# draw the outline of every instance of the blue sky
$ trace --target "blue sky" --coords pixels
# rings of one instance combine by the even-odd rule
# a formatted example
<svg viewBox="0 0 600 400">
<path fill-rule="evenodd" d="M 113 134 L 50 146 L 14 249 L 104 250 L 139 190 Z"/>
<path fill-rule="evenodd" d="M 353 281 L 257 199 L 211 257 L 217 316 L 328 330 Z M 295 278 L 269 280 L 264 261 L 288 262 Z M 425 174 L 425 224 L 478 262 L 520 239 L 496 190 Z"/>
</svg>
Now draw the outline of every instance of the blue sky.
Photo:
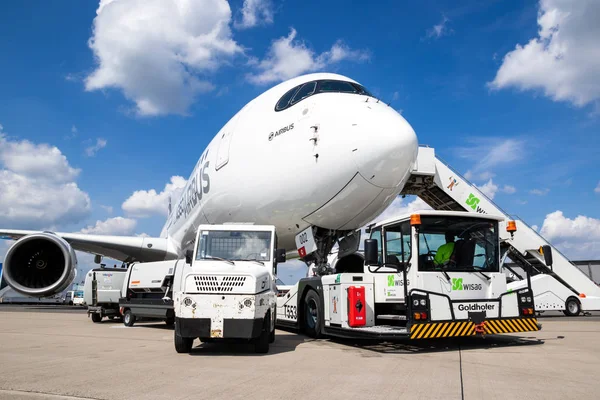
<svg viewBox="0 0 600 400">
<path fill-rule="evenodd" d="M 203 149 L 220 127 L 249 100 L 285 78 L 312 71 L 331 71 L 351 76 L 398 109 L 415 129 L 420 143 L 435 147 L 438 155 L 487 191 L 502 208 L 536 226 L 575 259 L 600 257 L 600 159 L 600 106 L 600 47 L 596 39 L 600 31 L 593 19 L 599 6 L 592 1 L 565 2 L 435 1 L 387 1 L 352 4 L 340 1 L 317 2 L 245 1 L 108 0 L 77 2 L 26 1 L 0 2 L 0 164 L 5 189 L 0 194 L 0 223 L 2 227 L 107 233 L 159 235 L 168 192 L 182 182 L 171 177 L 187 178 Z M 211 40 L 200 40 L 208 32 L 212 32 Z M 44 195 L 55 199 L 50 207 Z M 409 199 L 393 206 L 407 206 Z"/>
</svg>

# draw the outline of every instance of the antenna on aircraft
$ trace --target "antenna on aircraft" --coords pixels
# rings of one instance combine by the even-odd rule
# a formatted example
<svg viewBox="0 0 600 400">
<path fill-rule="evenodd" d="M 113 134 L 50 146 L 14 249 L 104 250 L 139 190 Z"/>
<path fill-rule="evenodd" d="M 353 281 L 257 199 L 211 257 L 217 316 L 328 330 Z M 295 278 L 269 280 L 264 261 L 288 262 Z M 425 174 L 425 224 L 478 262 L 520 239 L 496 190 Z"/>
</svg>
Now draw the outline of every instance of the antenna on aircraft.
<svg viewBox="0 0 600 400">
<path fill-rule="evenodd" d="M 172 208 L 171 201 L 171 196 L 169 196 L 168 201 L 168 215 L 172 214 L 171 213 Z"/>
</svg>

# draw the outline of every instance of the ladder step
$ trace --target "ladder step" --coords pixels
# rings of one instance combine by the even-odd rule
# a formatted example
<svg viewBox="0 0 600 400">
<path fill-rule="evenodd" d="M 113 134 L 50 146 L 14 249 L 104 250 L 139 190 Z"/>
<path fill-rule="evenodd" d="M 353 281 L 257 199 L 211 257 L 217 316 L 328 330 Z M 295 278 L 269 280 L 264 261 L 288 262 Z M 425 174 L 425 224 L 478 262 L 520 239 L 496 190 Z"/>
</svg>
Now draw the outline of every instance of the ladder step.
<svg viewBox="0 0 600 400">
<path fill-rule="evenodd" d="M 377 315 L 376 319 L 393 320 L 407 320 L 406 315 Z"/>
</svg>

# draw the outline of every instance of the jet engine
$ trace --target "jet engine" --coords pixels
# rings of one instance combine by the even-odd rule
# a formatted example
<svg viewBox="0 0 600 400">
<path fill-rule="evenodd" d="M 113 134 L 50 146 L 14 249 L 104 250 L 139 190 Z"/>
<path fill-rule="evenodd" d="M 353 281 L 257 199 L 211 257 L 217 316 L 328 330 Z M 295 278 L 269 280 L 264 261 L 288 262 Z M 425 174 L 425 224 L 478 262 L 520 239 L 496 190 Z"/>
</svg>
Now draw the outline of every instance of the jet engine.
<svg viewBox="0 0 600 400">
<path fill-rule="evenodd" d="M 45 232 L 24 236 L 13 244 L 6 254 L 3 267 L 3 276 L 7 284 L 16 291 L 27 296 L 38 297 L 52 296 L 65 290 L 75 279 L 77 272 L 77 260 L 75 252 L 68 242 L 62 238 L 50 232 Z"/>
</svg>

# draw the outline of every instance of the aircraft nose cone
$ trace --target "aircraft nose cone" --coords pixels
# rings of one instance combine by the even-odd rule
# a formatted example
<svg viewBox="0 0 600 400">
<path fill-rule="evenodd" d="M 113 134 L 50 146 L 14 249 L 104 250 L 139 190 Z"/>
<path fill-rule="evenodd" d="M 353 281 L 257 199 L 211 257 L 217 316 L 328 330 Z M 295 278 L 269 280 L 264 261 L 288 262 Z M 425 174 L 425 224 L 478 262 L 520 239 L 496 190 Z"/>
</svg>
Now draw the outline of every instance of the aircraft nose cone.
<svg viewBox="0 0 600 400">
<path fill-rule="evenodd" d="M 362 176 L 373 185 L 384 188 L 393 188 L 402 183 L 417 158 L 418 146 L 417 137 L 413 129 L 407 121 L 393 109 L 382 104 L 378 104 L 367 109 L 364 116 L 356 126 L 356 134 L 354 144 L 351 150 L 359 171 Z"/>
</svg>

